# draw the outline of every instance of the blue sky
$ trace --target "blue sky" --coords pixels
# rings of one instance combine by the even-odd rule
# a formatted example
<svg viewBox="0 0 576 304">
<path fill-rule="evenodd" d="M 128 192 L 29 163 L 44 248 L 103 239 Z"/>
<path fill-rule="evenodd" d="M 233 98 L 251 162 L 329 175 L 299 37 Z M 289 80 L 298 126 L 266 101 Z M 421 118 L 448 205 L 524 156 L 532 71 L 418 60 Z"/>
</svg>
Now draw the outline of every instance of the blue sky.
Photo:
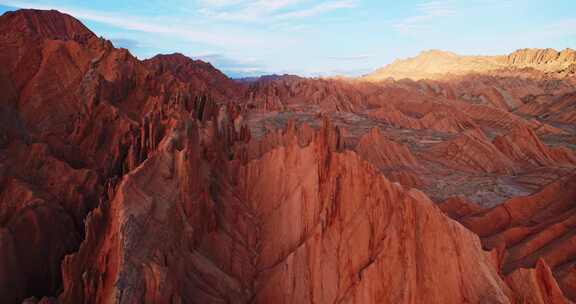
<svg viewBox="0 0 576 304">
<path fill-rule="evenodd" d="M 128 48 L 133 54 L 142 59 L 161 53 L 179 52 L 194 58 L 208 61 L 232 77 L 290 73 L 306 76 L 361 75 L 391 62 L 395 59 L 413 56 L 425 49 L 441 49 L 463 54 L 501 54 L 527 47 L 576 48 L 576 0 L 541 1 L 523 0 L 434 0 L 412 1 L 358 0 L 104 0 L 95 1 L 74 0 L 0 0 L 0 12 L 20 7 L 46 9 L 53 8 L 73 15 L 81 20 L 97 34 L 111 40 L 118 47 Z"/>
</svg>

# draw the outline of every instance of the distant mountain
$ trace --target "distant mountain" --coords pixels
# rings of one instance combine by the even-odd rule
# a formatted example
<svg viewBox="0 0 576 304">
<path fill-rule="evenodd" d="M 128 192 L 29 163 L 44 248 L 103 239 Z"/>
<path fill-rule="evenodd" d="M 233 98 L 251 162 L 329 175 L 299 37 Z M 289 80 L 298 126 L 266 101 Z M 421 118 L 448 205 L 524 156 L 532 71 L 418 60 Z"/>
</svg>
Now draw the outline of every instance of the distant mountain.
<svg viewBox="0 0 576 304">
<path fill-rule="evenodd" d="M 462 75 L 473 73 L 483 73 L 501 70 L 522 70 L 526 72 L 533 71 L 537 73 L 555 74 L 559 76 L 572 75 L 576 69 L 576 51 L 572 49 L 567 49 L 560 51 L 549 49 L 520 49 L 508 55 L 492 56 L 465 56 L 439 50 L 432 50 L 424 51 L 415 57 L 404 59 L 400 59 L 363 77 L 364 80 L 376 81 L 389 78 L 398 79 L 406 78 L 415 80 L 424 79 L 439 79 L 447 76 Z"/>
<path fill-rule="evenodd" d="M 279 80 L 284 79 L 301 79 L 302 77 L 295 75 L 285 74 L 281 75 L 275 74 L 271 74 L 269 75 L 265 75 L 254 77 L 248 77 L 238 78 L 234 80 L 238 82 L 245 84 L 250 84 L 258 82 L 267 82 Z"/>
<path fill-rule="evenodd" d="M 241 90 L 241 86 L 209 63 L 199 60 L 194 60 L 179 53 L 171 54 L 160 54 L 143 61 L 145 65 L 156 73 L 156 77 L 162 74 L 168 74 L 183 82 L 191 83 L 196 87 L 211 92 L 211 95 L 219 100 L 233 99 Z"/>
</svg>

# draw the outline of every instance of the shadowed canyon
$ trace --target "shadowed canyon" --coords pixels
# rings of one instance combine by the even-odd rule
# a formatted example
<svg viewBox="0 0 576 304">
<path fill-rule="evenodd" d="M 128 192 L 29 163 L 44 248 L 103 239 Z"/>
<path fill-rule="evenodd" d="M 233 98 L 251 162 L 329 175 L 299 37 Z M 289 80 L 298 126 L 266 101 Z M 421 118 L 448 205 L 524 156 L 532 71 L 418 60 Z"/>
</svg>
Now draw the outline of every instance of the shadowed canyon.
<svg viewBox="0 0 576 304">
<path fill-rule="evenodd" d="M 576 300 L 576 50 L 524 49 L 503 56 L 464 56 L 436 50 L 400 60 L 359 78 L 306 78 L 290 75 L 262 77 L 250 80 L 232 80 L 208 63 L 176 53 L 142 60 L 96 35 L 74 17 L 56 11 L 20 10 L 0 16 L 0 303 L 378 303 L 571 303 Z"/>
</svg>

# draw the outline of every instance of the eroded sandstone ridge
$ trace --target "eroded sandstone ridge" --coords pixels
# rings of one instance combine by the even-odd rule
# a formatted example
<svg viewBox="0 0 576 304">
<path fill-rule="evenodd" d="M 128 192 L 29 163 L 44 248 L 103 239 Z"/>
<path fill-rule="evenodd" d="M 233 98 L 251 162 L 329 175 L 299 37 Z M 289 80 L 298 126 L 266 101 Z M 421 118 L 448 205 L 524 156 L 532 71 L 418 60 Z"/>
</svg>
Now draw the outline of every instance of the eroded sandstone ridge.
<svg viewBox="0 0 576 304">
<path fill-rule="evenodd" d="M 540 76 L 547 75 L 559 75 L 563 76 L 572 75 L 576 72 L 576 50 L 567 48 L 561 51 L 557 51 L 553 49 L 522 49 L 503 56 L 464 56 L 449 52 L 438 50 L 430 50 L 422 52 L 413 58 L 398 60 L 370 74 L 366 75 L 365 79 L 373 81 L 389 78 L 400 79 L 407 78 L 416 80 L 423 79 L 436 79 L 473 73 L 488 73 L 498 71 L 515 72 L 521 74 L 531 73 Z"/>
<path fill-rule="evenodd" d="M 158 56 L 142 61 L 95 35 L 73 17 L 55 11 L 21 10 L 0 16 L 0 273 L 0 303 L 569 303 L 576 298 L 576 253 L 573 211 L 576 201 L 574 102 L 574 78 L 568 73 L 556 73 L 556 67 L 534 77 L 505 71 L 468 75 L 449 81 L 434 80 L 373 82 L 302 78 L 294 76 L 264 77 L 249 83 L 234 82 L 209 64 L 177 54 Z M 571 55 L 542 50 L 533 54 L 524 50 L 498 60 L 523 67 L 553 63 L 563 67 Z"/>
</svg>

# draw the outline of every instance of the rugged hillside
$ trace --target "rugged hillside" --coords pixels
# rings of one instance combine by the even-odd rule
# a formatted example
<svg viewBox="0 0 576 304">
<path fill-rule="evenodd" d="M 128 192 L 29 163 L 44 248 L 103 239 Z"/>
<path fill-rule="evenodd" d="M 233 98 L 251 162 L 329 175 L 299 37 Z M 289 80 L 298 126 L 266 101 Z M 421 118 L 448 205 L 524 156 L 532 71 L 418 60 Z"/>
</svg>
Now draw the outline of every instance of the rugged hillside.
<svg viewBox="0 0 576 304">
<path fill-rule="evenodd" d="M 576 175 L 573 174 L 548 185 L 539 192 L 530 196 L 513 198 L 494 208 L 486 210 L 471 209 L 459 215 L 459 220 L 467 227 L 481 236 L 484 246 L 489 249 L 497 248 L 499 259 L 504 273 L 508 274 L 520 267 L 534 267 L 543 261 L 551 268 L 560 285 L 569 297 L 574 297 L 576 272 L 573 255 L 576 250 L 574 236 L 576 220 L 574 211 L 576 196 Z M 444 203 L 440 206 L 451 215 L 459 206 Z M 507 279 L 515 279 L 513 274 Z"/>
<path fill-rule="evenodd" d="M 153 71 L 154 76 L 163 80 L 173 77 L 183 82 L 192 84 L 195 89 L 211 96 L 218 101 L 225 102 L 235 102 L 243 95 L 244 87 L 238 84 L 216 69 L 209 63 L 198 60 L 193 60 L 179 53 L 167 55 L 157 55 L 150 59 L 142 61 L 148 68 Z"/>
<path fill-rule="evenodd" d="M 113 48 L 109 42 L 98 38 L 74 18 L 54 11 L 23 10 L 4 14 L 0 19 L 0 86 L 4 92 L 0 107 L 0 171 L 2 222 L 2 239 L 6 246 L 0 246 L 2 261 L 2 280 L 9 280 L 1 286 L 3 303 L 34 295 L 55 295 L 62 287 L 60 266 L 64 255 L 76 251 L 84 235 L 84 225 L 87 214 L 108 196 L 106 191 L 116 180 L 136 167 L 154 151 L 166 132 L 165 124 L 171 120 L 168 112 L 191 111 L 194 106 L 202 107 L 198 112 L 211 111 L 205 104 L 213 98 L 206 84 L 195 81 L 180 81 L 176 75 L 164 74 L 160 77 L 154 77 L 156 71 L 136 59 L 125 50 Z M 221 75 L 219 71 L 212 69 L 212 74 Z"/>
<path fill-rule="evenodd" d="M 475 75 L 448 82 L 402 80 L 376 83 L 283 76 L 266 78 L 239 85 L 208 64 L 175 53 L 141 61 L 93 34 L 74 18 L 54 11 L 22 10 L 0 16 L 0 176 L 0 303 L 523 303 L 565 303 L 575 299 L 572 210 L 574 205 L 575 131 L 569 114 L 575 85 L 568 79 L 519 78 L 515 75 Z M 512 62 L 551 61 L 547 56 L 520 56 Z"/>
<path fill-rule="evenodd" d="M 450 76 L 458 76 L 473 73 L 493 73 L 499 71 L 515 72 L 522 75 L 526 74 L 558 76 L 574 75 L 576 64 L 576 51 L 572 49 L 557 51 L 553 49 L 521 49 L 508 55 L 498 56 L 464 56 L 449 52 L 437 50 L 424 51 L 415 57 L 406 59 L 400 59 L 362 78 L 371 81 L 377 81 L 389 78 L 398 79 L 406 78 L 415 80 L 424 79 L 441 79 Z"/>
</svg>

